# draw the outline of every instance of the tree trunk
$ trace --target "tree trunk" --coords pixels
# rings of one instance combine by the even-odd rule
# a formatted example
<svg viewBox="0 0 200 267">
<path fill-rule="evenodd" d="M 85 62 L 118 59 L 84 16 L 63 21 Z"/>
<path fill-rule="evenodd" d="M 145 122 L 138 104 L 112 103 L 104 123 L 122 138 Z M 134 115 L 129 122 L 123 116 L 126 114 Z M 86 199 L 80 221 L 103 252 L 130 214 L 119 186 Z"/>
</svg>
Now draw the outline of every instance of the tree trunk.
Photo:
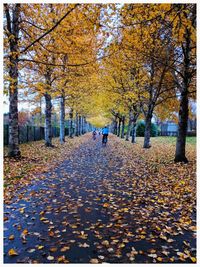
<svg viewBox="0 0 200 267">
<path fill-rule="evenodd" d="M 114 120 L 114 134 L 117 135 L 117 123 L 118 125 L 117 120 L 117 115 L 115 115 Z"/>
<path fill-rule="evenodd" d="M 81 128 L 82 130 L 82 118 L 83 117 L 79 116 L 79 135 L 83 134 L 82 133 Z"/>
<path fill-rule="evenodd" d="M 9 151 L 8 153 L 9 157 L 20 157 L 21 155 L 19 148 L 19 140 L 18 121 L 18 98 L 17 83 L 18 82 L 10 83 L 10 87 L 12 86 L 11 84 L 15 85 L 15 89 L 11 89 L 9 93 L 9 99 L 10 103 L 9 108 Z M 10 77 L 14 78 L 14 75 L 10 75 Z"/>
<path fill-rule="evenodd" d="M 136 121 L 133 121 L 132 134 L 132 138 L 131 142 L 134 143 L 136 143 Z"/>
<path fill-rule="evenodd" d="M 182 162 L 187 163 L 188 161 L 185 154 L 186 140 L 187 131 L 188 117 L 188 91 L 189 85 L 191 81 L 190 66 L 191 61 L 190 56 L 191 47 L 190 41 L 191 43 L 191 34 L 190 30 L 186 27 L 185 36 L 185 43 L 182 47 L 184 58 L 183 62 L 184 66 L 183 80 L 183 84 L 181 90 L 180 106 L 179 113 L 178 133 L 177 137 L 176 146 L 175 158 L 174 161 L 177 162 Z"/>
<path fill-rule="evenodd" d="M 85 118 L 86 117 L 82 116 L 82 134 L 86 133 L 85 132 Z"/>
<path fill-rule="evenodd" d="M 45 144 L 47 147 L 51 147 L 53 146 L 52 143 L 52 134 L 51 117 L 51 109 L 52 111 L 51 96 L 47 93 L 44 94 L 46 107 L 45 112 Z"/>
<path fill-rule="evenodd" d="M 86 127 L 85 128 L 86 132 L 87 132 L 91 131 L 89 129 L 89 124 L 90 123 L 86 122 Z"/>
<path fill-rule="evenodd" d="M 72 138 L 73 138 L 73 110 L 72 108 L 69 114 L 70 119 L 69 128 L 69 137 Z"/>
<path fill-rule="evenodd" d="M 21 155 L 19 147 L 19 141 L 18 118 L 18 64 L 19 50 L 18 46 L 19 30 L 19 14 L 20 4 L 16 4 L 13 9 L 12 13 L 11 15 L 9 8 L 7 4 L 5 4 L 5 8 L 7 23 L 7 29 L 9 33 L 9 35 L 13 37 L 9 39 L 10 53 L 9 60 L 10 58 L 9 71 L 10 80 L 9 89 L 9 148 L 8 153 L 9 157 L 20 157 Z M 12 15 L 12 19 L 10 16 Z"/>
<path fill-rule="evenodd" d="M 126 139 L 124 140 L 129 141 L 130 131 L 131 131 L 132 117 L 132 111 L 130 111 L 129 114 L 129 119 L 127 131 L 126 135 Z"/>
<path fill-rule="evenodd" d="M 119 117 L 118 130 L 117 136 L 119 137 L 120 136 L 121 124 L 122 119 L 120 118 Z"/>
<path fill-rule="evenodd" d="M 63 91 L 60 99 L 60 142 L 62 145 L 65 141 L 65 96 Z"/>
<path fill-rule="evenodd" d="M 76 128 L 75 133 L 76 131 L 75 135 L 78 136 L 79 134 L 79 125 L 78 114 L 76 111 L 76 124 L 75 128 L 76 126 L 75 130 Z"/>
<path fill-rule="evenodd" d="M 181 96 L 180 105 L 179 115 L 178 130 L 176 145 L 175 159 L 173 160 L 176 162 L 182 162 L 187 163 L 188 161 L 188 160 L 185 155 L 186 138 L 187 134 L 187 130 L 188 114 L 188 97 L 187 93 L 183 93 Z"/>
<path fill-rule="evenodd" d="M 151 132 L 151 125 L 152 113 L 147 113 L 145 121 L 145 128 L 144 139 L 144 143 L 143 148 L 150 148 L 151 146 L 150 140 Z"/>
<path fill-rule="evenodd" d="M 39 123 L 40 127 L 44 126 L 42 124 L 42 97 L 40 97 L 40 108 L 39 119 Z"/>
<path fill-rule="evenodd" d="M 125 116 L 122 116 L 122 127 L 121 134 L 121 138 L 124 138 L 124 134 L 125 122 Z"/>
</svg>

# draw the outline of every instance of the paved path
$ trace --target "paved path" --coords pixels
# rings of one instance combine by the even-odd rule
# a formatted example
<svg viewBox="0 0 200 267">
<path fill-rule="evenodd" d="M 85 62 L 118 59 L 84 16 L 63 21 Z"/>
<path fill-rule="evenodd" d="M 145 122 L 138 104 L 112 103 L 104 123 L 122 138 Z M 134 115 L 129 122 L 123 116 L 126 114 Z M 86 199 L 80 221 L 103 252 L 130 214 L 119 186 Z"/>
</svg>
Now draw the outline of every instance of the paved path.
<svg viewBox="0 0 200 267">
<path fill-rule="evenodd" d="M 151 219 L 148 214 L 146 221 L 142 212 L 145 203 L 136 201 L 140 194 L 137 190 L 137 183 L 133 184 L 133 179 L 137 182 L 138 177 L 128 169 L 123 169 L 123 162 L 120 155 L 116 150 L 114 137 L 106 147 L 102 147 L 100 137 L 95 140 L 88 140 L 75 150 L 71 158 L 67 159 L 53 171 L 45 174 L 42 180 L 26 187 L 24 194 L 18 195 L 12 204 L 5 206 L 4 212 L 8 219 L 4 224 L 4 263 L 47 263 L 66 262 L 75 263 L 100 262 L 120 263 L 143 262 L 158 262 L 155 258 L 162 257 L 163 262 L 169 262 L 169 258 L 175 256 L 175 262 L 179 262 L 176 253 L 182 244 L 183 240 L 188 240 L 195 243 L 191 234 L 185 233 L 174 238 L 176 242 L 168 243 L 161 239 L 155 239 L 150 225 Z M 8 256 L 8 251 L 13 248 L 19 256 Z M 131 176 L 129 185 L 122 175 Z M 154 217 L 153 222 L 157 224 Z M 165 255 L 161 252 L 167 251 Z"/>
</svg>

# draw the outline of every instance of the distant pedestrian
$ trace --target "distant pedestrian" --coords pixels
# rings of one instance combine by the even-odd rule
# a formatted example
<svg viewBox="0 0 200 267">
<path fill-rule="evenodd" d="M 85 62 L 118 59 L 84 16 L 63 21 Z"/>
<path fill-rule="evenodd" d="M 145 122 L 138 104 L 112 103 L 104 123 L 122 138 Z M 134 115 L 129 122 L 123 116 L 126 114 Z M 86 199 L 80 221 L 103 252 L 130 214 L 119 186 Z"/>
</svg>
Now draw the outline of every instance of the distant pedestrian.
<svg viewBox="0 0 200 267">
<path fill-rule="evenodd" d="M 96 133 L 97 135 L 96 130 L 94 130 L 92 134 L 93 138 L 93 140 L 96 140 Z"/>
</svg>

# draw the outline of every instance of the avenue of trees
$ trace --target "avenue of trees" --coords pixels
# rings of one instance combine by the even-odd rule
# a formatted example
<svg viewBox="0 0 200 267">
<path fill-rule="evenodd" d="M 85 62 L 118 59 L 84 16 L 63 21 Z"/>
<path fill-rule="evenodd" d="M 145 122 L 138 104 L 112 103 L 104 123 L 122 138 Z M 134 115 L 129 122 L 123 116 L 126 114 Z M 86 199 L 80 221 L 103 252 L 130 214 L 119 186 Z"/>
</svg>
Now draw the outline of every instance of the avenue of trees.
<svg viewBox="0 0 200 267">
<path fill-rule="evenodd" d="M 151 147 L 150 138 L 151 121 L 154 115 L 161 119 L 178 116 L 178 132 L 175 153 L 175 162 L 188 162 L 185 151 L 186 143 L 187 125 L 189 114 L 190 102 L 196 100 L 196 4 L 126 4 L 122 5 L 114 4 L 4 4 L 4 75 L 5 93 L 9 95 L 9 157 L 20 157 L 18 129 L 18 99 L 30 100 L 39 106 L 41 99 L 45 102 L 45 146 L 52 146 L 51 126 L 52 100 L 57 99 L 60 103 L 60 140 L 62 144 L 65 140 L 64 129 L 65 125 L 66 113 L 70 120 L 76 119 L 78 127 L 86 120 L 99 128 L 107 124 L 113 124 L 115 133 L 128 140 L 132 132 L 132 142 L 135 142 L 136 123 L 141 116 L 145 121 L 144 149 Z M 124 132 L 125 124 L 127 128 L 126 137 Z"/>
</svg>

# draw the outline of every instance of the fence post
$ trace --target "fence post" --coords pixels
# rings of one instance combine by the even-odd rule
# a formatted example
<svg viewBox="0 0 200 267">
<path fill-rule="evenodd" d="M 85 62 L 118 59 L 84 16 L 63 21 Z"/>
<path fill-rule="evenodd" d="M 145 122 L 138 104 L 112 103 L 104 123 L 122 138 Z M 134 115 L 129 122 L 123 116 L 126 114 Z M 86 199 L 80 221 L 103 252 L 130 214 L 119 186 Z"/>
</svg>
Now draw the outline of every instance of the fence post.
<svg viewBox="0 0 200 267">
<path fill-rule="evenodd" d="M 6 125 L 7 131 L 7 145 L 9 145 L 9 125 Z"/>
<path fill-rule="evenodd" d="M 21 142 L 20 133 L 20 126 L 18 124 L 18 132 L 19 140 L 19 144 L 23 143 Z"/>
<path fill-rule="evenodd" d="M 9 145 L 9 125 L 5 124 L 7 125 L 4 125 L 4 145 Z"/>
<path fill-rule="evenodd" d="M 43 138 L 43 127 L 40 126 L 40 140 L 44 139 Z"/>
</svg>

